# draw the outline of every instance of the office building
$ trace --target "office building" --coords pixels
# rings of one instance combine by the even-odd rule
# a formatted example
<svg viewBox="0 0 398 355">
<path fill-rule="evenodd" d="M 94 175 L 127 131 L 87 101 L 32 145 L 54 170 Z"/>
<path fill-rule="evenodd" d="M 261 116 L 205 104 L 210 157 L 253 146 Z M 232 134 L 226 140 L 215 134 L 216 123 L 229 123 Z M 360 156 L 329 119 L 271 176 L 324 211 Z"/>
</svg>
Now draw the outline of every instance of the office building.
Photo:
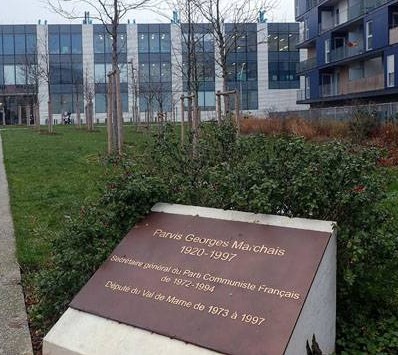
<svg viewBox="0 0 398 355">
<path fill-rule="evenodd" d="M 87 18 L 83 24 L 0 25 L 0 123 L 25 123 L 32 115 L 36 99 L 38 99 L 41 123 L 46 123 L 49 107 L 47 103 L 50 97 L 54 122 L 59 124 L 63 113 L 70 112 L 73 119 L 79 109 L 83 117 L 88 94 L 92 93 L 96 122 L 105 122 L 107 107 L 107 75 L 111 69 L 112 57 L 112 40 L 104 25 L 91 23 Z M 187 53 L 186 35 L 188 30 L 187 25 L 173 22 L 168 24 L 142 24 L 130 23 L 118 25 L 118 53 L 121 88 L 121 99 L 125 121 L 155 117 L 160 112 L 166 112 L 168 119 L 180 120 L 180 96 L 188 90 L 186 71 L 190 58 Z M 237 24 L 225 24 L 225 34 L 230 33 L 233 40 L 227 56 L 228 71 L 227 82 L 228 90 L 238 89 L 244 114 L 264 116 L 270 111 L 279 111 L 302 108 L 296 104 L 296 91 L 301 86 L 295 68 L 300 60 L 300 51 L 296 48 L 299 28 L 297 23 L 268 23 L 261 21 L 257 23 Z M 215 42 L 209 24 L 193 24 L 192 28 L 195 40 L 196 76 L 195 82 L 202 119 L 215 119 L 215 93 L 223 87 Z M 38 70 L 41 74 L 38 81 Z"/>
</svg>

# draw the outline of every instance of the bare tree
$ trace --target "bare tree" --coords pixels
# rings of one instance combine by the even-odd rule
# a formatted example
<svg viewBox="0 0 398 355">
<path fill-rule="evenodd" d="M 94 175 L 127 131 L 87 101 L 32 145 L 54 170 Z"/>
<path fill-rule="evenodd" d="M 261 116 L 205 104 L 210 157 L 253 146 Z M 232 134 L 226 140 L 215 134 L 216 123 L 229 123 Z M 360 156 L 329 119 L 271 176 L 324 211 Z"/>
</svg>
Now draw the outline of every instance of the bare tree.
<svg viewBox="0 0 398 355">
<path fill-rule="evenodd" d="M 118 101 L 120 101 L 120 76 L 118 52 L 118 36 L 120 21 L 126 16 L 129 11 L 145 7 L 151 0 L 136 0 L 132 1 L 112 0 L 46 0 L 52 10 L 66 18 L 71 19 L 85 19 L 81 14 L 76 13 L 74 5 L 83 4 L 87 6 L 90 10 L 90 17 L 95 20 L 99 20 L 105 27 L 112 40 L 112 72 L 118 77 L 115 81 L 115 94 L 111 102 L 112 108 L 108 108 L 108 112 L 112 112 L 113 124 L 112 137 L 114 152 L 120 152 L 123 143 L 122 140 L 123 135 L 122 132 L 123 119 Z"/>
<path fill-rule="evenodd" d="M 73 67 L 73 63 L 72 65 L 71 72 L 73 86 L 74 108 L 74 112 L 76 112 L 76 119 L 77 127 L 80 128 L 81 126 L 81 105 L 84 100 L 85 94 L 85 89 L 86 81 L 85 83 L 86 76 L 84 79 L 83 77 L 83 73 L 79 70 Z"/>
<path fill-rule="evenodd" d="M 86 68 L 86 70 L 84 74 L 83 85 L 83 95 L 85 103 L 85 114 L 87 130 L 90 131 L 94 130 L 94 117 L 93 100 L 95 96 L 95 87 L 93 77 L 88 68 Z"/>
<path fill-rule="evenodd" d="M 37 62 L 37 51 L 33 54 L 29 55 L 25 55 L 24 62 L 21 68 L 26 79 L 25 91 L 27 95 L 30 99 L 27 105 L 31 105 L 33 112 L 31 113 L 33 118 L 35 128 L 39 131 L 40 125 L 40 113 L 39 109 L 40 105 L 39 89 L 40 81 L 41 80 Z M 30 120 L 30 115 L 27 115 L 27 120 Z"/>
<path fill-rule="evenodd" d="M 138 69 L 137 65 L 132 58 L 128 63 L 131 67 L 131 76 L 129 81 L 128 79 L 129 87 L 129 88 L 132 94 L 132 121 L 137 124 L 137 128 L 140 122 L 139 109 L 138 104 L 139 90 L 138 73 Z"/>
<path fill-rule="evenodd" d="M 219 66 L 221 72 L 217 74 L 222 78 L 224 92 L 228 91 L 227 83 L 229 70 L 228 65 L 228 57 L 235 48 L 237 39 L 244 33 L 245 29 L 244 24 L 256 21 L 259 11 L 267 11 L 273 8 L 276 4 L 276 0 L 232 0 L 228 1 L 218 0 L 194 0 L 196 6 L 205 20 L 209 23 L 215 40 L 216 52 L 215 60 Z M 229 112 L 229 101 L 228 96 L 225 96 L 225 111 Z M 231 26 L 227 31 L 225 25 L 227 23 Z"/>
</svg>

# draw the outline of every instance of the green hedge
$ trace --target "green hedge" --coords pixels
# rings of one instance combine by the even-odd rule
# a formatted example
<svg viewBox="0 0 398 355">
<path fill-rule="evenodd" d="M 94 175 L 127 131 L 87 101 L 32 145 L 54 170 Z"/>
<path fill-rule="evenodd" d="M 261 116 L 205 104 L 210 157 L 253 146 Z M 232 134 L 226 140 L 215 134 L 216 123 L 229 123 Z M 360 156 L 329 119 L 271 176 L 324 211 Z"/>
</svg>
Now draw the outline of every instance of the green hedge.
<svg viewBox="0 0 398 355">
<path fill-rule="evenodd" d="M 204 125 L 198 143 L 193 151 L 190 140 L 181 149 L 178 132 L 167 126 L 146 150 L 146 154 L 139 159 L 125 158 L 121 175 L 109 183 L 103 197 L 96 205 L 83 208 L 80 218 L 70 223 L 55 242 L 51 268 L 39 275 L 39 304 L 33 313 L 41 327 L 47 327 L 64 311 L 69 301 L 104 260 L 124 234 L 158 201 L 198 205 L 220 208 L 336 221 L 338 225 L 338 351 L 348 353 L 394 354 L 398 352 L 398 322 L 394 315 L 398 313 L 398 224 L 386 210 L 381 207 L 385 194 L 386 181 L 377 167 L 378 152 L 372 149 L 362 150 L 336 142 L 313 144 L 298 138 L 267 138 L 259 136 L 237 138 L 234 127 L 227 123 L 221 127 L 211 124 Z"/>
</svg>

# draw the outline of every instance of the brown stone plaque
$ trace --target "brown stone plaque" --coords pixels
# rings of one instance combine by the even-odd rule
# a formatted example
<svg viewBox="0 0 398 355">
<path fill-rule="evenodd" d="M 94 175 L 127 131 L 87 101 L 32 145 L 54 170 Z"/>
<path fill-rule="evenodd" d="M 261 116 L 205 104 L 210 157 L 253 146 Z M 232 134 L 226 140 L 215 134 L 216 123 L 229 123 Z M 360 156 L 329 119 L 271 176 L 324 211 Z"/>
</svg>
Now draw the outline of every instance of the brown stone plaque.
<svg viewBox="0 0 398 355">
<path fill-rule="evenodd" d="M 153 212 L 133 228 L 115 249 L 106 261 L 72 301 L 71 307 L 90 313 L 185 341 L 226 354 L 243 355 L 279 355 L 284 353 L 314 277 L 330 238 L 330 233 L 320 232 L 174 214 Z"/>
</svg>

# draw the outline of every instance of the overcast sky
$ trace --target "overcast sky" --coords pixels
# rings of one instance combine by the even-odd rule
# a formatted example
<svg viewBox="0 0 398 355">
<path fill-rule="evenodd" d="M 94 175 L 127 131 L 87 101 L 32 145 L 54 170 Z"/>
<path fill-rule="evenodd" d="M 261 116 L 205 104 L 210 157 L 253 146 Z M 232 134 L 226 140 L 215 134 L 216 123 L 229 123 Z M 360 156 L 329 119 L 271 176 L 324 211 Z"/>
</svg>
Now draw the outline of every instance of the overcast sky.
<svg viewBox="0 0 398 355">
<path fill-rule="evenodd" d="M 44 0 L 0 0 L 3 4 L 0 13 L 0 24 L 27 24 L 25 23 L 35 24 L 39 19 L 46 20 L 51 24 L 60 23 L 67 23 L 72 22 L 64 19 L 58 15 L 51 12 L 44 4 Z M 279 21 L 283 22 L 290 21 L 294 21 L 294 0 L 278 0 L 279 3 L 273 12 L 265 15 L 269 22 L 275 22 Z M 135 19 L 137 23 L 168 22 L 165 17 L 149 11 L 132 11 L 128 16 L 131 20 Z M 83 6 L 81 8 L 82 15 L 88 9 Z M 170 18 L 173 16 L 170 10 Z M 74 21 L 74 23 L 78 23 L 81 21 Z"/>
</svg>

